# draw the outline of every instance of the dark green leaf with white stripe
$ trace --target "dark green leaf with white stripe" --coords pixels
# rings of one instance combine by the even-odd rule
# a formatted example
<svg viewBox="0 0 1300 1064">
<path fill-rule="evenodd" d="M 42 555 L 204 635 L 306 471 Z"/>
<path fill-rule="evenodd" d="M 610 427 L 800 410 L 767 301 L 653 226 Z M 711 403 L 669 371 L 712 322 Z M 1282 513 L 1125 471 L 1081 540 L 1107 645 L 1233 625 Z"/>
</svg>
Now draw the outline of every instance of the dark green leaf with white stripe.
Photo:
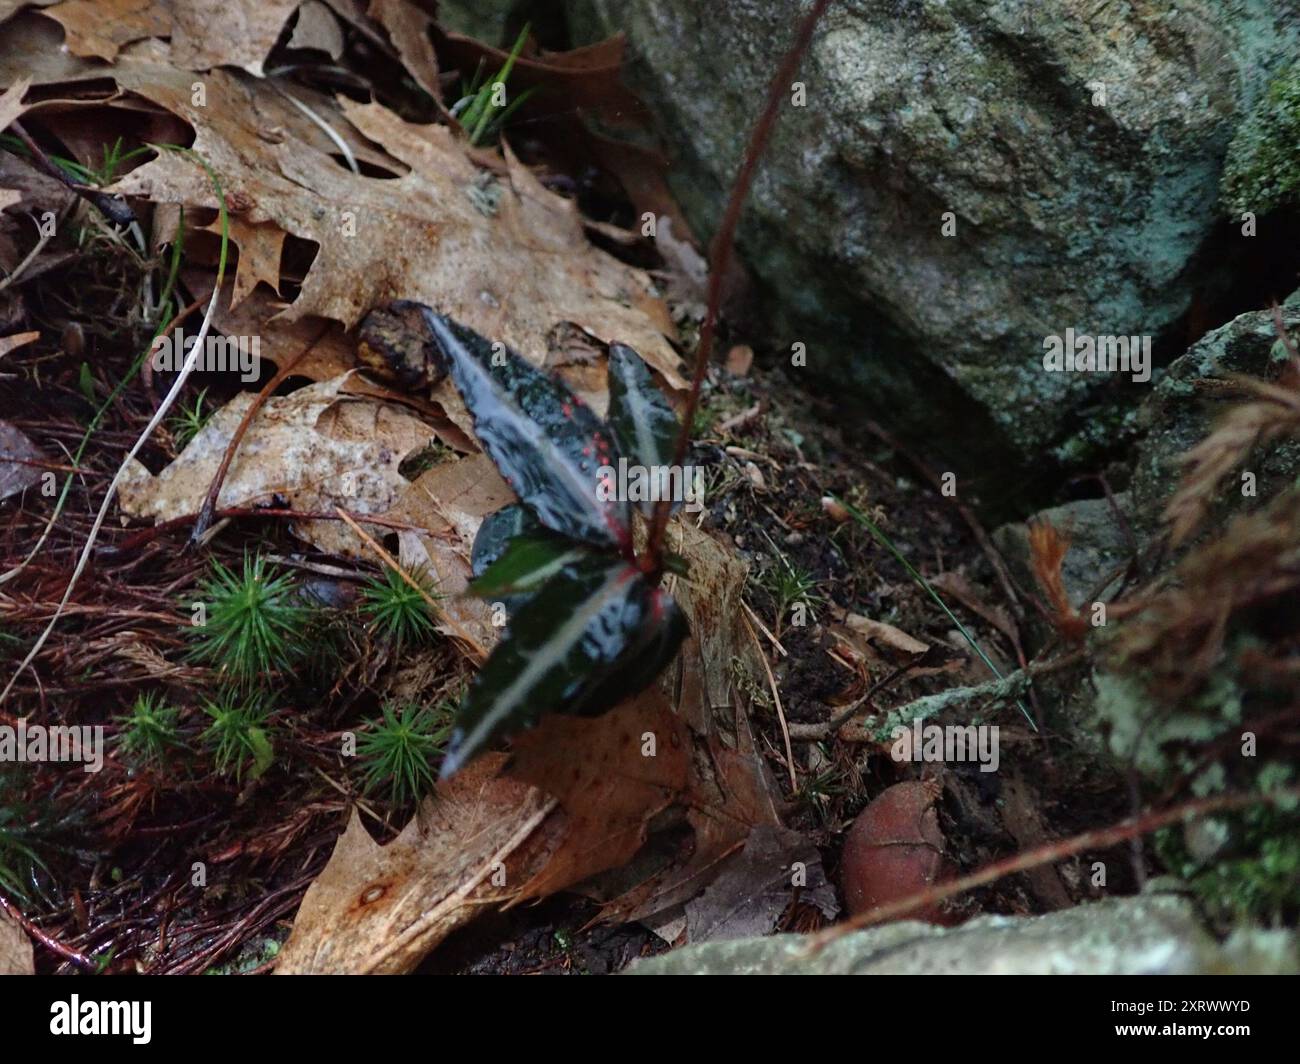
<svg viewBox="0 0 1300 1064">
<path fill-rule="evenodd" d="M 484 519 L 475 538 L 471 554 L 471 570 L 475 578 L 481 577 L 496 561 L 504 555 L 515 537 L 541 535 L 547 530 L 524 506 L 515 503 L 496 511 Z M 508 616 L 529 597 L 524 594 L 504 594 L 496 597 L 491 601 L 499 602 L 504 606 Z"/>
<path fill-rule="evenodd" d="M 475 538 L 471 554 L 471 565 L 473 576 L 478 578 L 505 553 L 512 539 L 521 535 L 534 535 L 543 531 L 543 527 L 526 508 L 518 504 L 510 504 L 488 515 L 482 522 Z"/>
<path fill-rule="evenodd" d="M 594 546 L 631 552 L 631 537 L 628 504 L 599 490 L 599 469 L 617 464 L 617 449 L 607 428 L 593 412 L 561 382 L 540 371 L 503 344 L 496 344 L 426 307 L 421 309 L 426 325 L 448 365 L 449 372 L 473 420 L 476 437 L 524 505 L 550 530 Z"/>
<path fill-rule="evenodd" d="M 503 599 L 508 596 L 531 595 L 566 566 L 591 555 L 590 549 L 552 535 L 518 535 L 510 541 L 502 555 L 487 568 L 470 586 L 469 592 L 477 597 L 487 599 Z"/>
<path fill-rule="evenodd" d="M 620 452 L 629 462 L 642 466 L 653 477 L 666 478 L 673 460 L 679 429 L 678 420 L 662 390 L 657 386 L 649 369 L 636 351 L 626 345 L 614 343 L 610 345 L 607 374 L 610 401 L 607 420 Z M 647 517 L 652 513 L 655 503 L 642 498 L 637 505 Z M 672 509 L 680 508 L 681 500 L 676 500 Z"/>
<path fill-rule="evenodd" d="M 647 684 L 679 643 L 685 624 L 664 625 L 677 609 L 665 592 L 621 559 L 591 555 L 564 566 L 514 614 L 504 636 L 475 677 L 458 712 L 448 753 L 441 770 L 445 779 L 497 740 L 535 725 L 548 712 L 597 714 Z M 646 665 L 647 655 L 657 664 L 652 672 Z"/>
</svg>

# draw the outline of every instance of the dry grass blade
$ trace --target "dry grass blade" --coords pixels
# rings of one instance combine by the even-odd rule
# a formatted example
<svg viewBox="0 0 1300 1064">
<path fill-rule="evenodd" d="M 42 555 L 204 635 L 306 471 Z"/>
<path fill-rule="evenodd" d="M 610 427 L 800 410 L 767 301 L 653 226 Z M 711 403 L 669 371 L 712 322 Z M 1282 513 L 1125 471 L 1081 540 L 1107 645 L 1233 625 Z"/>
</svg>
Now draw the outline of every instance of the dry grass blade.
<svg viewBox="0 0 1300 1064">
<path fill-rule="evenodd" d="M 223 231 L 217 275 L 217 279 L 192 347 L 171 388 L 120 464 L 109 485 L 55 613 L 0 693 L 0 705 L 4 702 L 16 682 L 40 653 L 67 606 L 79 580 L 86 568 L 109 509 L 116 497 L 118 487 L 136 456 L 171 409 L 203 354 L 205 341 L 214 315 L 226 266 L 227 240 Z M 223 206 L 221 213 L 224 222 L 225 211 Z"/>
<path fill-rule="evenodd" d="M 1193 690 L 1204 680 L 1221 652 L 1229 619 L 1241 610 L 1292 593 L 1300 587 L 1300 493 L 1292 491 L 1279 496 L 1260 512 L 1235 518 L 1220 537 L 1196 549 L 1178 565 L 1176 584 L 1156 594 L 1124 628 L 1115 648 L 1118 660 L 1137 663 L 1150 670 L 1160 689 L 1173 698 Z"/>
<path fill-rule="evenodd" d="M 1028 531 L 1031 567 L 1035 580 L 1047 601 L 1053 624 L 1062 635 L 1071 640 L 1080 640 L 1087 628 L 1087 624 L 1071 604 L 1062 576 L 1062 565 L 1070 544 L 1069 537 L 1047 521 L 1038 521 L 1031 524 Z"/>
</svg>

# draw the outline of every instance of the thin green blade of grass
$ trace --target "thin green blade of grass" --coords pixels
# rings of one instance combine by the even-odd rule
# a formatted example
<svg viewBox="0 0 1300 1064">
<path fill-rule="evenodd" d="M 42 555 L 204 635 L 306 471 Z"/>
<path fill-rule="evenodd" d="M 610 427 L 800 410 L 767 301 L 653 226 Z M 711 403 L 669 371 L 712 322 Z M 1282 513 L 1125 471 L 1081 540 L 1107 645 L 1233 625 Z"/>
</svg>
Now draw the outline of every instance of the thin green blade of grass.
<svg viewBox="0 0 1300 1064">
<path fill-rule="evenodd" d="M 525 43 L 531 26 L 526 23 L 521 30 L 503 66 L 492 80 L 482 86 L 470 109 L 475 112 L 472 131 L 469 140 L 471 146 L 477 145 L 485 132 L 493 109 L 491 98 L 497 85 L 504 86 Z M 468 128 L 470 122 L 467 115 L 467 121 L 463 124 Z"/>
<path fill-rule="evenodd" d="M 924 576 L 917 571 L 882 530 L 865 514 L 844 500 L 836 498 L 836 502 L 840 505 L 886 549 L 902 565 L 909 575 L 929 596 L 936 603 L 983 662 L 998 679 L 1005 678 L 967 629 Z M 1037 725 L 1021 700 L 1017 699 L 1017 706 L 1034 731 L 1038 731 Z"/>
</svg>

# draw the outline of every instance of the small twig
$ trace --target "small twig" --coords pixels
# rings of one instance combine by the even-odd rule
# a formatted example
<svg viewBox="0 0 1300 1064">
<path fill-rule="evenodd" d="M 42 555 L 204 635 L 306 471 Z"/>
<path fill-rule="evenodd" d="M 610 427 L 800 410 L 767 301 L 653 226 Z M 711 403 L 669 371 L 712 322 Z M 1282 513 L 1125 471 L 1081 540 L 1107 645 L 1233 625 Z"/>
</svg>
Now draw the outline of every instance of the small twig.
<svg viewBox="0 0 1300 1064">
<path fill-rule="evenodd" d="M 1191 800 L 1169 809 L 1148 813 L 1107 828 L 1089 830 L 1064 840 L 1047 844 L 991 864 L 973 873 L 927 889 L 893 903 L 863 912 L 812 937 L 808 952 L 815 953 L 836 939 L 855 930 L 894 920 L 920 909 L 931 907 L 974 888 L 990 884 L 1008 876 L 1071 857 L 1088 850 L 1104 850 L 1118 845 L 1136 836 L 1145 835 L 1182 820 L 1210 813 L 1300 798 L 1300 788 L 1293 787 L 1262 794 L 1231 794 Z"/>
<path fill-rule="evenodd" d="M 344 520 L 338 512 L 314 511 L 301 511 L 292 509 L 254 506 L 224 508 L 216 510 L 214 515 L 217 519 L 275 517 L 306 521 L 335 521 Z M 121 543 L 105 550 L 105 554 L 122 554 L 139 548 L 165 533 L 186 525 L 196 520 L 198 514 L 192 513 L 165 520 L 153 526 L 135 532 Z M 430 534 L 430 530 L 425 526 L 390 519 L 385 517 L 366 514 L 350 514 L 370 524 L 399 531 L 412 531 Z"/>
<path fill-rule="evenodd" d="M 934 703 L 939 702 L 946 708 L 979 699 L 995 700 L 1016 697 L 1017 690 L 1028 685 L 1033 679 L 1073 666 L 1086 659 L 1085 651 L 1079 650 L 1048 661 L 1032 663 L 1005 676 L 976 686 L 950 688 L 933 694 L 923 695 L 890 710 L 890 714 L 905 716 L 910 708 L 922 702 Z M 795 739 L 813 741 L 832 735 L 859 710 L 861 705 L 881 687 L 895 679 L 897 674 L 891 674 L 878 683 L 873 689 L 827 724 L 794 725 Z M 911 665 L 900 670 L 906 671 Z"/>
<path fill-rule="evenodd" d="M 769 640 L 777 651 L 782 657 L 788 657 L 788 652 L 777 638 L 767 627 L 748 604 L 742 600 L 741 604 L 747 616 Z"/>
<path fill-rule="evenodd" d="M 758 656 L 766 675 L 782 733 L 791 785 L 792 794 L 798 792 L 798 783 L 795 767 L 790 733 L 781 702 L 777 685 L 773 672 L 753 627 L 747 618 L 743 618 L 746 628 L 757 649 Z"/>
<path fill-rule="evenodd" d="M 31 137 L 19 121 L 13 121 L 9 127 L 16 133 L 32 156 L 33 161 L 37 167 L 95 207 L 111 224 L 127 227 L 137 222 L 134 212 L 125 201 L 94 188 L 75 181 L 60 167 L 50 159 L 44 151 Z"/>
<path fill-rule="evenodd" d="M 106 475 L 97 471 L 70 465 L 61 464 L 44 459 L 33 459 L 21 457 L 5 452 L 0 452 L 0 463 L 21 465 L 49 470 L 94 477 Z"/>
<path fill-rule="evenodd" d="M 829 721 L 821 723 L 792 726 L 791 733 L 794 738 L 801 741 L 815 741 L 834 736 L 842 726 L 859 713 L 863 706 L 867 705 L 877 693 L 913 668 L 915 664 L 910 662 L 896 668 L 874 684 L 862 695 Z"/>
<path fill-rule="evenodd" d="M 0 281 L 0 292 L 17 282 L 30 264 L 39 254 L 54 235 L 53 231 L 47 231 L 38 224 L 38 238 L 36 243 L 30 251 L 11 273 Z"/>
<path fill-rule="evenodd" d="M 60 942 L 31 922 L 4 894 L 0 892 L 0 909 L 21 926 L 27 934 L 53 953 L 91 972 L 96 972 L 99 966 L 94 960 Z"/>
<path fill-rule="evenodd" d="M 0 586 L 19 576 L 40 552 L 62 512 L 67 500 L 72 479 L 71 474 L 65 481 L 64 488 L 41 534 L 36 543 L 20 563 L 0 575 Z M 163 329 L 159 331 L 158 336 L 165 336 L 201 305 L 201 300 L 196 300 L 177 313 Z M 79 461 L 96 423 L 92 422 L 91 428 L 85 434 L 76 455 L 72 457 L 74 464 Z M 100 409 L 100 415 L 107 409 L 106 405 Z M 141 364 L 148 365 L 147 356 Z"/>
<path fill-rule="evenodd" d="M 100 530 L 116 495 L 117 489 L 131 462 L 164 418 L 178 396 L 199 358 L 216 309 L 225 262 L 225 233 L 218 273 L 218 282 L 215 286 L 192 349 L 172 387 L 119 466 L 109 485 L 63 595 L 57 611 L 0 693 L 0 705 L 4 701 L 14 684 L 42 649 L 57 623 L 89 561 Z"/>
</svg>

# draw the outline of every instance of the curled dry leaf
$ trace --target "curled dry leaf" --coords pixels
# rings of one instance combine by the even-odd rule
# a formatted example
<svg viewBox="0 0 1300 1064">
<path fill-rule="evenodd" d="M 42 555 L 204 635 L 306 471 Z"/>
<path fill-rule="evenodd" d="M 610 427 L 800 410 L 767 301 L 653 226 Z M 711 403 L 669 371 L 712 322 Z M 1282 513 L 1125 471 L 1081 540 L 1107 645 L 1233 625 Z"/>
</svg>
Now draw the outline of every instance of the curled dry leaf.
<svg viewBox="0 0 1300 1064">
<path fill-rule="evenodd" d="M 27 463 L 45 461 L 46 457 L 27 436 L 6 421 L 0 421 L 0 501 L 41 481 L 42 469 L 38 466 Z M 3 340 L 0 340 L 0 353 L 3 353 Z M 19 458 L 25 461 L 12 461 Z"/>
<path fill-rule="evenodd" d="M 373 841 L 355 813 L 324 871 L 308 891 L 278 965 L 278 973 L 390 973 L 408 971 L 436 944 L 487 906 L 547 895 L 628 860 L 642 846 L 650 819 L 679 797 L 687 782 L 688 756 L 683 725 L 659 694 L 647 694 L 602 717 L 587 721 L 554 716 L 519 742 L 511 774 L 502 775 L 506 755 L 486 754 L 443 783 L 396 839 L 383 847 Z M 656 747 L 646 754 L 651 736 Z"/>
<path fill-rule="evenodd" d="M 343 53 L 345 43 L 343 33 L 338 19 L 327 5 L 319 0 L 304 0 L 298 8 L 296 21 L 288 43 L 288 48 L 314 50 L 324 53 L 337 60 Z"/>
<path fill-rule="evenodd" d="M 890 624 L 850 612 L 845 618 L 842 626 L 837 626 L 855 643 L 860 647 L 864 644 L 894 652 L 895 657 L 901 655 L 903 661 L 925 654 L 929 646 Z"/>
<path fill-rule="evenodd" d="M 258 283 L 264 283 L 274 292 L 278 294 L 280 283 L 280 264 L 286 233 L 272 222 L 254 223 L 238 215 L 230 215 L 228 219 L 228 237 L 238 250 L 238 255 L 232 293 L 226 306 L 232 310 L 240 304 L 251 294 Z M 220 217 L 207 226 L 207 231 L 220 235 L 222 229 Z"/>
<path fill-rule="evenodd" d="M 544 86 L 545 91 L 537 92 L 529 103 L 530 113 L 540 116 L 571 116 L 578 111 L 596 115 L 620 125 L 645 124 L 646 107 L 624 82 L 622 74 L 626 40 L 621 33 L 604 40 L 564 52 L 537 53 L 528 45 L 513 63 L 510 82 L 512 91 L 518 92 L 535 85 Z M 509 54 L 505 51 L 457 33 L 443 31 L 441 48 L 454 68 L 473 71 L 482 59 L 489 70 L 499 70 Z"/>
<path fill-rule="evenodd" d="M 39 82 L 111 76 L 123 87 L 150 99 L 195 127 L 193 150 L 220 176 L 228 207 L 253 227 L 269 223 L 320 248 L 285 318 L 321 315 L 351 326 L 370 308 L 398 294 L 424 302 L 539 362 L 547 352 L 547 338 L 558 324 L 570 321 L 605 341 L 619 340 L 634 346 L 674 389 L 683 387 L 679 358 L 667 341 L 674 327 L 648 276 L 589 244 L 575 204 L 548 190 L 507 151 L 505 179 L 477 167 L 448 127 L 412 125 L 378 104 L 334 103 L 295 87 L 291 90 L 368 161 L 400 176 L 388 180 L 354 173 L 335 158 L 338 148 L 272 84 L 213 69 L 204 79 L 206 98 L 201 106 L 193 102 L 193 75 L 170 64 L 166 51 L 156 40 L 132 45 L 109 71 L 65 55 L 54 60 L 15 35 L 34 36 L 30 21 L 16 20 L 0 28 L 0 57 L 13 41 L 16 54 L 0 58 L 0 81 L 34 71 Z M 213 209 L 217 203 L 208 173 L 189 155 L 165 151 L 112 186 L 113 193 Z M 365 138 L 392 154 L 378 157 Z"/>
<path fill-rule="evenodd" d="M 347 142 L 358 157 L 398 175 L 405 167 L 367 144 L 361 133 L 410 163 L 412 172 L 394 180 L 358 176 L 338 164 L 335 146 L 271 85 L 215 70 L 205 79 L 205 107 L 192 102 L 192 75 L 174 68 L 160 43 L 147 40 L 124 50 L 110 73 L 124 87 L 145 96 L 196 127 L 195 150 L 220 174 L 240 256 L 232 317 L 266 294 L 259 280 L 274 288 L 280 230 L 313 241 L 320 249 L 297 298 L 273 323 L 250 316 L 238 335 L 262 335 L 269 345 L 280 327 L 317 313 L 351 324 L 361 312 L 393 291 L 424 298 L 542 363 L 555 327 L 570 322 L 594 335 L 633 343 L 671 386 L 680 386 L 679 361 L 664 337 L 672 326 L 647 277 L 588 244 L 575 205 L 550 192 L 507 153 L 507 181 L 477 168 L 445 127 L 408 125 L 381 107 L 346 104 L 348 122 L 333 103 L 293 88 Z M 0 79 L 21 70 L 44 82 L 102 77 L 105 70 L 60 53 L 40 36 L 41 19 L 4 27 L 9 53 L 0 48 Z M 128 175 L 116 191 L 186 205 L 216 206 L 209 176 L 188 156 L 167 153 Z M 461 451 L 472 449 L 469 417 L 453 390 L 435 398 L 451 424 L 432 425 L 442 438 Z M 321 380 L 339 371 L 343 356 L 335 339 L 314 349 L 299 369 L 303 375 Z M 292 334 L 281 346 L 289 358 L 311 340 Z"/>
<path fill-rule="evenodd" d="M 771 935 L 784 911 L 796 899 L 817 907 L 828 920 L 840 910 L 832 886 L 827 882 L 818 849 L 800 833 L 777 825 L 759 824 L 751 830 L 742 852 L 699 897 L 686 905 L 687 939 L 690 943 Z"/>
<path fill-rule="evenodd" d="M 42 13 L 60 24 L 64 30 L 67 49 L 75 56 L 102 59 L 111 63 L 125 45 L 144 38 L 169 36 L 172 28 L 171 16 L 167 6 L 159 0 L 66 0 L 44 9 Z"/>
<path fill-rule="evenodd" d="M 66 0 L 43 9 L 43 14 L 59 23 L 64 28 L 67 49 L 73 56 L 114 61 L 126 45 L 147 38 L 171 38 L 171 61 L 186 70 L 203 70 L 218 66 L 236 66 L 260 76 L 263 62 L 301 0 Z M 313 8 L 324 6 L 310 1 L 303 5 L 299 26 L 306 17 L 314 43 L 292 45 L 296 47 L 318 46 L 323 31 Z"/>
<path fill-rule="evenodd" d="M 652 688 L 617 709 L 592 720 L 551 714 L 535 729 L 517 737 L 509 775 L 558 798 L 565 817 L 563 840 L 544 867 L 519 889 L 518 900 L 547 895 L 597 873 L 620 866 L 632 858 L 645 841 L 649 820 L 679 798 L 688 783 L 689 741 L 682 719 L 673 713 L 661 691 Z"/>
<path fill-rule="evenodd" d="M 408 0 L 371 0 L 366 13 L 381 24 L 388 34 L 404 65 L 414 81 L 437 102 L 442 99 L 437 56 L 429 36 L 429 30 L 434 20 Z"/>
</svg>

